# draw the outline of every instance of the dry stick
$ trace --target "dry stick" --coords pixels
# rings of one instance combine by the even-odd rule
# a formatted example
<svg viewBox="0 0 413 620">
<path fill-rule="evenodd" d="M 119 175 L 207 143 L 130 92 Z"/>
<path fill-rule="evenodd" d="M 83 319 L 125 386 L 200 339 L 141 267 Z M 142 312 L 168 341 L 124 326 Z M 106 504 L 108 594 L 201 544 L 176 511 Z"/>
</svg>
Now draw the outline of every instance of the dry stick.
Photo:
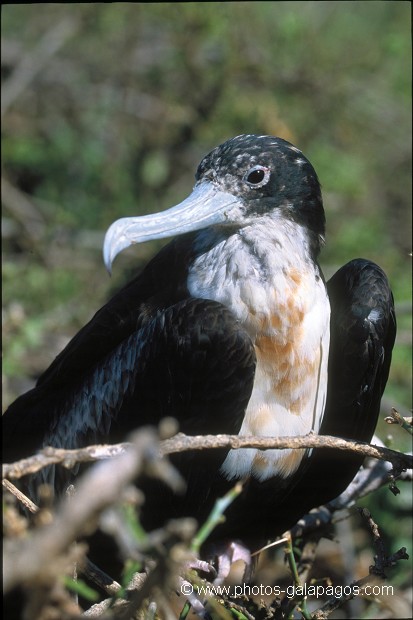
<svg viewBox="0 0 413 620">
<path fill-rule="evenodd" d="M 245 448 L 272 449 L 332 448 L 357 453 L 364 456 L 389 461 L 400 470 L 413 468 L 413 457 L 384 447 L 371 445 L 366 443 L 347 440 L 331 436 L 320 436 L 312 433 L 302 436 L 270 438 L 268 437 L 258 438 L 254 436 L 222 435 L 188 436 L 180 433 L 174 437 L 161 442 L 161 449 L 163 454 L 170 454 L 183 451 L 210 448 L 230 448 L 234 449 Z"/>
<path fill-rule="evenodd" d="M 374 565 L 370 567 L 369 573 L 385 579 L 386 577 L 384 569 L 387 564 L 387 559 L 384 544 L 378 526 L 373 519 L 370 512 L 367 508 L 358 508 L 359 513 L 366 521 L 373 535 L 373 542 L 376 553 L 374 560 Z"/>
<path fill-rule="evenodd" d="M 277 447 L 281 449 L 285 448 L 322 447 L 334 447 L 351 450 L 372 456 L 377 459 L 384 459 L 400 463 L 401 460 L 404 466 L 408 467 L 406 460 L 407 456 L 389 449 L 352 442 L 326 436 L 321 437 L 313 435 L 302 437 L 267 439 L 262 439 L 224 435 L 214 436 L 189 437 L 178 433 L 174 438 L 162 442 L 162 453 L 167 454 L 192 449 L 201 449 L 205 447 L 255 447 L 268 448 Z M 78 450 L 67 450 L 47 448 L 37 455 L 10 465 L 3 465 L 3 474 L 18 478 L 28 473 L 33 473 L 48 465 L 58 463 L 71 467 L 76 462 L 92 461 L 117 456 L 124 453 L 129 444 L 118 444 L 110 446 L 92 446 Z M 292 531 L 293 535 L 308 529 L 312 529 L 323 521 L 330 521 L 333 512 L 324 507 L 317 514 L 309 515 L 298 523 Z"/>
<path fill-rule="evenodd" d="M 370 512 L 367 508 L 358 508 L 359 513 L 367 523 L 373 535 L 373 544 L 377 554 L 374 559 L 374 566 L 370 566 L 370 575 L 376 575 L 384 579 L 387 577 L 384 571 L 387 561 L 383 540 L 380 534 L 378 525 L 373 519 Z"/>
<path fill-rule="evenodd" d="M 118 454 L 122 454 L 125 450 L 125 449 L 129 444 L 122 444 L 124 445 L 112 446 L 93 446 L 84 450 L 76 451 L 52 450 L 46 450 L 46 456 L 50 456 L 54 459 L 54 462 L 60 462 L 64 461 L 68 464 L 68 456 L 72 464 L 75 459 L 73 457 L 75 453 L 78 454 L 80 453 L 80 456 L 86 460 L 94 460 L 97 458 L 106 458 L 114 453 Z M 382 477 L 385 475 L 388 475 L 388 465 L 386 470 L 385 464 L 383 461 L 374 463 L 376 469 L 380 468 L 385 471 L 381 473 Z M 173 451 L 177 449 L 177 448 L 182 449 L 182 436 L 179 436 L 179 443 L 174 446 L 169 445 L 165 451 Z M 149 452 L 153 458 L 158 453 L 157 445 L 152 444 L 150 447 Z M 401 551 L 393 555 L 390 561 L 394 562 L 404 557 Z M 9 471 L 17 470 L 23 476 L 21 467 L 20 469 L 17 463 L 17 468 L 12 465 Z M 148 448 L 148 445 L 145 441 L 140 444 L 140 450 Z M 328 610 L 320 610 L 320 616 L 323 612 L 328 614 Z M 268 447 L 271 447 L 275 444 L 273 439 Z M 141 601 L 142 592 L 137 600 Z M 287 440 L 283 438 L 281 440 L 284 444 Z M 328 511 L 330 520 L 332 515 L 330 511 Z M 50 461 L 41 465 L 49 465 Z M 33 465 L 33 459 L 27 459 L 26 462 L 31 460 Z M 33 552 L 33 548 L 31 546 L 31 556 Z M 134 607 L 138 601 L 134 600 Z M 262 446 L 262 440 L 259 440 L 260 445 Z M 396 452 L 397 457 L 400 457 L 399 453 Z M 329 443 L 327 447 L 331 447 L 331 443 Z M 301 444 L 295 447 L 303 447 Z M 58 525 L 58 529 L 60 529 L 62 525 Z M 245 444 L 245 439 L 241 443 Z M 395 451 L 385 451 L 392 453 Z M 9 484 L 4 485 L 9 488 Z M 335 438 L 333 438 L 333 443 L 335 442 Z M 250 439 L 246 437 L 247 441 Z M 354 497 L 354 492 L 352 493 L 353 497 Z M 369 484 L 365 487 L 368 488 Z M 253 441 L 256 441 L 255 437 Z M 191 443 L 191 448 L 193 445 Z M 265 440 L 266 442 L 269 440 Z M 36 461 L 36 457 L 34 460 Z"/>
<path fill-rule="evenodd" d="M 104 572 L 86 557 L 82 561 L 83 565 L 81 572 L 108 594 L 112 596 L 116 594 L 121 589 L 121 585 L 114 580 Z M 11 493 L 33 514 L 37 514 L 40 510 L 40 508 L 10 482 L 6 478 L 3 482 L 3 486 Z"/>
<path fill-rule="evenodd" d="M 405 430 L 411 434 L 413 434 L 412 417 L 405 417 L 401 416 L 399 412 L 393 407 L 391 409 L 391 415 L 385 418 L 385 422 L 389 424 L 397 424 L 401 426 Z"/>
<path fill-rule="evenodd" d="M 4 488 L 17 498 L 20 503 L 33 514 L 35 514 L 39 511 L 39 507 L 33 502 L 14 485 L 7 479 L 3 479 L 2 483 Z"/>
<path fill-rule="evenodd" d="M 73 450 L 68 450 L 50 447 L 46 447 L 33 456 L 18 461 L 12 464 L 3 464 L 2 468 L 3 478 L 7 478 L 18 479 L 25 475 L 33 474 L 48 466 L 56 464 L 60 464 L 65 467 L 71 468 L 77 463 L 94 462 L 105 459 L 117 457 L 124 453 L 126 449 L 130 447 L 131 443 L 122 443 L 124 444 L 104 445 L 95 445 Z"/>
<path fill-rule="evenodd" d="M 384 569 L 391 567 L 400 559 L 408 559 L 409 557 L 406 552 L 406 548 L 403 547 L 390 556 L 386 555 L 383 539 L 382 538 L 378 526 L 372 517 L 370 511 L 366 508 L 358 508 L 359 512 L 364 519 L 366 520 L 373 535 L 373 542 L 376 553 L 374 557 L 374 565 L 370 566 L 369 575 L 377 576 L 385 580 L 386 576 Z"/>
<path fill-rule="evenodd" d="M 390 466 L 387 462 L 380 460 L 375 460 L 371 459 L 367 461 L 366 466 L 360 469 L 350 484 L 338 497 L 324 505 L 314 508 L 308 513 L 304 515 L 299 520 L 289 531 L 292 538 L 301 538 L 309 533 L 318 531 L 332 522 L 335 513 L 341 510 L 348 509 L 359 499 L 375 491 L 389 482 Z M 266 549 L 282 544 L 285 540 L 284 538 L 279 538 L 253 553 L 255 555 Z M 401 473 L 399 480 L 403 480 L 410 481 L 412 471 Z"/>
<path fill-rule="evenodd" d="M 216 436 L 195 436 L 189 437 L 178 433 L 174 438 L 163 441 L 160 450 L 162 454 L 170 454 L 187 450 L 224 447 L 234 448 L 253 447 L 264 449 L 275 448 L 297 448 L 320 447 L 330 448 L 335 447 L 339 449 L 352 451 L 378 459 L 382 459 L 398 464 L 399 469 L 411 467 L 411 456 L 381 447 L 338 439 L 334 437 L 309 435 L 304 437 L 280 438 L 256 438 L 220 435 Z M 108 458 L 122 454 L 131 444 L 125 444 L 94 446 L 78 450 L 66 450 L 47 448 L 37 455 L 14 464 L 3 466 L 3 473 L 9 476 L 18 478 L 28 473 L 33 473 L 48 465 L 58 463 L 71 467 L 76 462 L 80 461 L 87 462 Z M 152 456 L 158 455 L 159 451 L 152 446 Z M 331 519 L 331 512 L 327 510 L 329 519 Z M 145 444 L 142 449 L 148 448 Z M 155 457 L 155 462 L 159 463 Z"/>
<path fill-rule="evenodd" d="M 341 439 L 336 437 L 311 434 L 297 437 L 260 438 L 247 436 L 229 435 L 212 435 L 190 436 L 179 433 L 172 438 L 160 442 L 160 454 L 163 456 L 191 450 L 214 449 L 223 448 L 238 449 L 242 448 L 275 449 L 333 448 L 356 453 L 364 456 L 391 462 L 397 474 L 404 470 L 413 468 L 413 457 L 384 447 L 371 445 L 366 443 Z M 3 464 L 3 478 L 19 478 L 25 475 L 35 473 L 47 466 L 59 463 L 66 467 L 70 467 L 79 462 L 90 462 L 102 459 L 111 458 L 124 452 L 130 446 L 129 442 L 111 445 L 97 445 L 75 450 L 67 450 L 49 447 L 45 448 L 36 455 L 12 464 Z"/>
<path fill-rule="evenodd" d="M 47 567 L 53 571 L 52 560 L 61 556 L 73 540 L 77 539 L 104 508 L 121 498 L 125 487 L 145 466 L 156 458 L 157 444 L 155 433 L 145 429 L 137 434 L 134 449 L 129 450 L 120 456 L 116 467 L 110 462 L 103 463 L 87 472 L 79 482 L 76 502 L 63 502 L 57 511 L 52 523 L 40 529 L 27 539 L 6 541 L 4 545 L 5 557 L 3 567 L 4 580 L 3 585 L 5 593 L 18 583 L 32 579 Z"/>
<path fill-rule="evenodd" d="M 361 469 L 345 491 L 336 499 L 326 505 L 312 511 L 297 523 L 291 531 L 293 537 L 301 536 L 306 532 L 331 521 L 332 513 L 349 506 L 357 499 L 371 493 L 388 482 L 390 474 L 390 467 L 385 460 L 370 460 L 365 468 Z M 91 462 L 103 458 L 109 458 L 123 453 L 131 445 L 125 442 L 124 444 L 93 446 L 77 450 L 66 450 L 47 448 L 42 453 L 9 465 L 3 465 L 3 474 L 15 478 L 19 478 L 28 473 L 33 473 L 44 467 L 57 463 L 73 466 L 75 461 Z M 25 504 L 31 501 L 5 479 L 2 484 Z M 399 479 L 408 481 L 412 480 L 412 470 L 400 474 Z M 157 461 L 158 466 L 163 461 Z"/>
<path fill-rule="evenodd" d="M 325 505 L 314 509 L 300 519 L 289 531 L 292 538 L 302 537 L 306 534 L 317 531 L 332 521 L 335 512 L 349 507 L 358 499 L 376 490 L 388 482 L 389 467 L 384 461 L 373 461 L 365 468 L 361 469 L 345 491 L 337 498 Z M 400 559 L 408 559 L 405 547 L 380 562 L 375 561 L 375 565 L 371 567 L 370 574 L 351 584 L 353 592 L 370 582 L 382 567 L 394 566 Z M 313 612 L 311 617 L 317 620 L 324 620 L 345 602 L 355 597 L 354 593 L 340 597 L 332 597 L 320 608 Z M 411 472 L 401 475 L 401 479 L 411 480 Z M 278 545 L 285 540 L 283 538 L 263 548 Z"/>
<path fill-rule="evenodd" d="M 96 585 L 107 593 L 108 595 L 113 596 L 117 594 L 121 589 L 121 585 L 103 571 L 86 557 L 82 561 L 81 573 L 87 577 Z M 33 502 L 8 480 L 4 479 L 3 482 L 3 486 L 11 493 L 33 514 L 39 513 L 39 507 Z"/>
<path fill-rule="evenodd" d="M 378 577 L 384 580 L 386 576 L 384 572 L 384 568 L 394 566 L 398 561 L 403 559 L 407 560 L 409 557 L 404 547 L 400 549 L 395 553 L 390 556 L 386 556 L 384 547 L 378 527 L 372 518 L 370 512 L 366 509 L 362 508 L 358 510 L 366 520 L 373 534 L 374 544 L 377 554 L 374 558 L 374 565 L 370 566 L 368 575 L 356 581 L 351 584 L 351 593 L 340 597 L 332 597 L 320 608 L 313 612 L 311 617 L 317 620 L 325 620 L 328 616 L 345 602 L 354 598 L 357 592 L 367 584 Z"/>
</svg>

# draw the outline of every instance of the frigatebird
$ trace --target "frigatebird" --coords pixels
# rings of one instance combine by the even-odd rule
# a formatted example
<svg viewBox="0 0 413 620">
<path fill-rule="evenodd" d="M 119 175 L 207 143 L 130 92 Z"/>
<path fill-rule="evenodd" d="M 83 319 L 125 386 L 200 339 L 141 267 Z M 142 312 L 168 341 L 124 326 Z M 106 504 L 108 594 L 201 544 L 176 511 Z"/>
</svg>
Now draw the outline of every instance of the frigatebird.
<svg viewBox="0 0 413 620">
<path fill-rule="evenodd" d="M 69 448 L 124 439 L 130 431 L 146 424 L 157 424 L 165 415 L 177 418 L 180 431 L 190 435 L 223 433 L 274 437 L 320 433 L 369 442 L 376 426 L 381 397 L 387 381 L 396 328 L 392 293 L 384 271 L 370 260 L 356 259 L 345 265 L 326 283 L 317 260 L 324 241 L 325 218 L 319 181 L 312 165 L 299 149 L 281 138 L 263 135 L 240 135 L 225 142 L 205 156 L 197 169 L 194 190 L 182 203 L 159 214 L 122 218 L 111 225 L 104 241 L 104 260 L 109 271 L 116 255 L 132 244 L 167 237 L 174 237 L 147 265 L 141 273 L 111 299 L 72 340 L 37 381 L 36 387 L 13 402 L 3 417 L 5 461 L 11 462 L 47 445 Z M 237 538 L 246 542 L 273 537 L 290 526 L 308 509 L 337 496 L 353 478 L 361 463 L 361 458 L 323 450 L 261 450 L 251 449 L 186 453 L 172 458 L 188 482 L 185 496 L 176 496 L 151 482 L 141 517 L 145 527 L 156 528 L 167 518 L 192 515 L 202 522 L 217 498 L 241 479 L 245 480 L 243 494 L 230 506 L 226 521 L 215 530 L 215 538 Z M 71 473 L 52 468 L 46 478 L 60 491 Z"/>
</svg>

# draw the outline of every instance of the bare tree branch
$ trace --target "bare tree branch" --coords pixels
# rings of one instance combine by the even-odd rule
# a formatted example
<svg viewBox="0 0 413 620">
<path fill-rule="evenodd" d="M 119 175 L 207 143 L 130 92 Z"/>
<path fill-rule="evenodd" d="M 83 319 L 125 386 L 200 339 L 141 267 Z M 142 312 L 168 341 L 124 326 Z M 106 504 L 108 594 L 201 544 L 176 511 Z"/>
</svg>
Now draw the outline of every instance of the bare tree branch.
<svg viewBox="0 0 413 620">
<path fill-rule="evenodd" d="M 180 433 L 173 437 L 162 442 L 161 447 L 163 454 L 170 454 L 183 451 L 210 448 L 225 448 L 238 449 L 243 448 L 276 449 L 328 448 L 332 448 L 357 453 L 363 456 L 391 462 L 394 468 L 400 471 L 413 468 L 413 457 L 384 447 L 372 445 L 366 443 L 347 440 L 331 436 L 323 436 L 312 434 L 295 437 L 262 438 L 234 435 L 222 435 L 188 436 Z"/>
<path fill-rule="evenodd" d="M 61 450 L 46 448 L 43 453 L 4 468 L 9 475 L 25 475 L 28 467 L 35 471 L 44 466 L 59 462 L 70 467 L 79 459 L 85 461 L 116 458 L 116 468 L 112 460 L 97 464 L 80 478 L 77 492 L 71 501 L 64 501 L 58 508 L 53 522 L 45 527 L 38 528 L 25 539 L 7 539 L 4 548 L 4 586 L 6 592 L 17 583 L 28 582 L 46 573 L 52 575 L 62 574 L 62 565 L 67 566 L 69 546 L 89 527 L 93 528 L 99 514 L 124 497 L 124 489 L 142 468 L 148 473 L 163 476 L 168 483 L 176 484 L 175 473 L 170 476 L 170 466 L 162 455 L 184 450 L 190 448 L 202 449 L 204 437 L 200 437 L 193 443 L 194 438 L 180 435 L 160 443 L 155 439 L 155 431 L 139 431 L 135 442 L 108 446 L 93 446 L 80 450 Z M 329 504 L 312 511 L 301 519 L 290 531 L 293 537 L 302 536 L 314 530 L 321 532 L 324 526 L 332 522 L 336 511 L 351 506 L 357 498 L 388 482 L 391 467 L 388 460 L 405 456 L 380 447 L 357 444 L 357 452 L 359 447 L 376 457 L 367 461 L 367 467 L 360 470 L 354 481 L 341 496 Z M 158 588 L 170 588 L 180 569 L 166 558 L 158 558 L 158 567 L 149 580 L 143 575 L 139 575 L 140 581 L 130 594 L 132 598 L 129 604 L 121 600 L 116 607 L 116 617 L 126 617 L 141 606 L 143 599 L 150 595 L 152 599 L 156 599 Z M 354 449 L 353 443 L 335 439 L 312 436 L 301 438 L 257 439 L 222 436 L 206 438 L 208 447 L 219 445 L 242 447 L 253 445 L 268 448 L 276 446 L 299 448 L 318 445 L 321 438 L 322 447 L 334 447 L 337 441 L 343 449 Z M 157 533 L 161 547 L 167 546 L 168 535 L 174 541 L 176 537 L 167 527 Z M 107 609 L 110 603 L 104 602 L 92 607 L 85 615 L 96 617 Z M 342 599 L 331 601 L 329 606 L 316 612 L 319 617 L 327 617 L 331 609 L 341 605 Z M 108 594 L 117 593 L 120 587 L 116 582 L 103 585 Z M 93 569 L 86 560 L 86 567 L 80 566 L 82 572 L 90 577 Z M 98 575 L 96 582 L 101 586 L 105 579 Z M 4 486 L 13 491 L 12 485 L 6 480 Z M 404 555 L 394 554 L 394 562 Z M 151 533 L 146 544 L 153 542 Z M 181 540 L 187 537 L 179 535 Z"/>
<path fill-rule="evenodd" d="M 79 482 L 76 495 L 76 501 L 63 501 L 57 509 L 54 520 L 48 525 L 37 530 L 30 537 L 20 540 L 6 540 L 4 547 L 4 561 L 3 582 L 4 592 L 9 591 L 16 584 L 32 579 L 46 570 L 53 570 L 53 562 L 67 549 L 70 544 L 84 533 L 103 509 L 121 498 L 126 485 L 145 467 L 153 464 L 157 457 L 157 440 L 154 431 L 146 428 L 137 433 L 133 446 L 118 457 L 117 467 L 110 461 L 104 462 L 86 472 Z"/>
<path fill-rule="evenodd" d="M 101 460 L 118 457 L 122 454 L 130 447 L 131 443 L 124 443 L 111 445 L 107 444 L 90 446 L 80 449 L 70 450 L 48 447 L 45 448 L 35 455 L 21 460 L 12 464 L 3 464 L 3 478 L 7 478 L 18 479 L 25 475 L 33 474 L 48 466 L 55 464 L 60 464 L 64 467 L 71 468 L 77 463 L 95 462 Z"/>
<path fill-rule="evenodd" d="M 382 583 L 386 576 L 384 572 L 384 568 L 394 566 L 398 561 L 410 559 L 404 547 L 400 549 L 394 554 L 387 556 L 382 538 L 377 524 L 373 519 L 370 512 L 365 508 L 360 508 L 359 511 L 361 515 L 367 522 L 372 534 L 374 547 L 376 551 L 374 558 L 374 563 L 369 570 L 369 574 L 356 581 L 352 582 L 348 589 L 350 593 L 342 596 L 333 596 L 320 608 L 313 612 L 314 613 L 310 616 L 316 620 L 325 620 L 334 611 L 343 605 L 343 603 L 352 599 L 356 596 L 358 592 L 364 588 L 367 584 L 377 582 Z"/>
<path fill-rule="evenodd" d="M 380 488 L 386 484 L 389 484 L 390 466 L 386 461 L 370 459 L 366 462 L 365 466 L 361 468 L 353 480 L 342 494 L 330 502 L 322 506 L 316 507 L 300 519 L 289 531 L 293 538 L 300 538 L 316 530 L 321 530 L 333 522 L 335 513 L 343 510 L 347 510 L 353 506 L 356 501 Z M 412 471 L 401 473 L 398 480 L 410 481 L 412 478 Z M 274 543 L 271 543 L 263 549 L 279 544 L 278 538 Z"/>
<path fill-rule="evenodd" d="M 397 475 L 404 470 L 413 468 L 413 457 L 381 446 L 346 440 L 330 436 L 320 436 L 313 434 L 295 437 L 262 438 L 234 435 L 212 435 L 190 436 L 180 433 L 160 443 L 159 452 L 163 456 L 186 451 L 195 450 L 224 448 L 239 449 L 244 448 L 277 449 L 333 448 L 352 452 L 368 457 L 391 462 Z M 74 463 L 87 462 L 116 457 L 123 453 L 130 446 L 129 442 L 111 445 L 97 445 L 75 450 L 66 450 L 58 448 L 47 447 L 34 456 L 24 459 L 12 464 L 3 464 L 2 474 L 4 478 L 18 479 L 24 475 L 32 474 L 47 466 L 59 463 L 66 467 L 73 467 Z"/>
</svg>

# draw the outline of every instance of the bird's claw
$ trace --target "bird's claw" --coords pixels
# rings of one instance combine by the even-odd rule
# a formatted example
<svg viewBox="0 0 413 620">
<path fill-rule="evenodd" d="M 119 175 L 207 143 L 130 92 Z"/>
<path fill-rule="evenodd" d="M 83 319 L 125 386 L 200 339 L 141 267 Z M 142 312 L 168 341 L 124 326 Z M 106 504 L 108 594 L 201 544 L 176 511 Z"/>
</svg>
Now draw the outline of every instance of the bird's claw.
<svg viewBox="0 0 413 620">
<path fill-rule="evenodd" d="M 245 566 L 243 576 L 243 581 L 249 580 L 248 577 L 250 575 L 252 562 L 250 551 L 243 545 L 240 542 L 232 541 L 219 550 L 217 557 L 217 576 L 213 583 L 218 584 L 222 583 L 228 576 L 234 563 L 238 561 L 244 562 Z"/>
</svg>

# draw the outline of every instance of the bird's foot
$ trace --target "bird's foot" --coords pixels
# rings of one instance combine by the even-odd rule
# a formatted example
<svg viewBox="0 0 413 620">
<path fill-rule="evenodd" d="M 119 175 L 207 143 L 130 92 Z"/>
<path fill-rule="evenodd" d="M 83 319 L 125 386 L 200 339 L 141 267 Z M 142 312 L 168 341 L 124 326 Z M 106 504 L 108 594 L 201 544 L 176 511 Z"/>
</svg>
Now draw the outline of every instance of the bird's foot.
<svg viewBox="0 0 413 620">
<path fill-rule="evenodd" d="M 200 618 L 204 620 L 210 620 L 210 615 L 205 606 L 206 600 L 204 596 L 200 596 L 196 586 L 193 586 L 197 579 L 189 581 L 190 577 L 187 571 L 196 571 L 201 578 L 213 583 L 217 576 L 217 572 L 214 566 L 208 562 L 197 558 L 193 558 L 186 564 L 185 577 L 180 577 L 179 582 L 180 591 L 185 597 L 187 601 L 191 606 L 193 613 Z"/>
<path fill-rule="evenodd" d="M 202 560 L 198 558 L 195 558 L 189 562 L 188 567 L 198 572 L 198 573 L 202 573 L 206 575 L 206 578 L 210 581 L 214 582 L 217 576 L 217 572 L 216 568 L 212 564 L 207 561 Z"/>
<path fill-rule="evenodd" d="M 232 541 L 227 543 L 222 543 L 218 545 L 215 544 L 209 549 L 210 555 L 213 559 L 213 564 L 216 568 L 216 576 L 212 582 L 216 585 L 223 583 L 230 573 L 233 565 L 238 561 L 242 561 L 245 565 L 241 580 L 244 584 L 250 581 L 253 567 L 253 562 L 249 549 L 240 542 L 238 541 Z"/>
<path fill-rule="evenodd" d="M 241 578 L 236 580 L 247 584 L 250 580 L 253 566 L 253 562 L 250 552 L 244 545 L 237 541 L 232 541 L 227 543 L 214 544 L 209 547 L 206 556 L 209 561 L 193 558 L 186 565 L 188 569 L 196 571 L 200 577 L 211 583 L 212 587 L 222 584 L 228 577 L 232 571 L 232 567 L 236 562 L 240 561 L 244 563 L 245 567 Z M 180 578 L 180 592 L 185 595 L 186 599 L 190 604 L 194 613 L 199 617 L 205 620 L 210 620 L 210 615 L 206 606 L 206 599 L 202 598 L 194 585 L 195 582 L 191 583 L 189 575 Z"/>
</svg>

